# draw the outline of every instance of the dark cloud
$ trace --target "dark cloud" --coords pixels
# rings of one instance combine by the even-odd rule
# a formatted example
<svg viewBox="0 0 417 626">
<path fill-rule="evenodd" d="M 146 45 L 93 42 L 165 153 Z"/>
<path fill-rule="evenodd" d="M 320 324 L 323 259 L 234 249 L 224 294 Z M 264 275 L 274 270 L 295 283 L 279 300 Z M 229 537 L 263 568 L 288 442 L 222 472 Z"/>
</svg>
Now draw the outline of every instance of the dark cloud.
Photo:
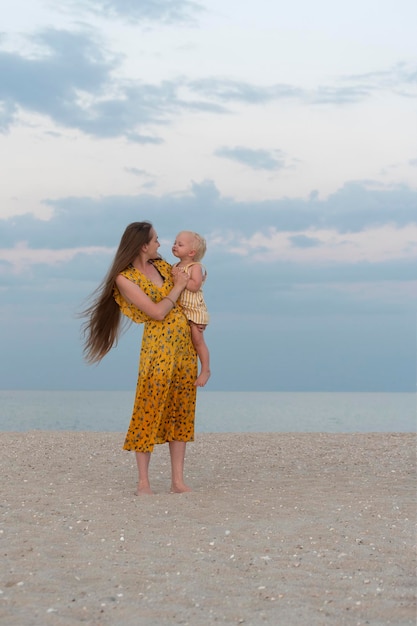
<svg viewBox="0 0 417 626">
<path fill-rule="evenodd" d="M 322 243 L 319 239 L 304 235 L 296 235 L 288 238 L 293 246 L 299 248 L 307 248 L 316 247 L 322 245 Z"/>
<path fill-rule="evenodd" d="M 180 99 L 178 92 L 185 84 L 183 80 L 164 81 L 157 85 L 116 79 L 116 71 L 122 59 L 108 53 L 104 48 L 102 42 L 97 40 L 89 33 L 49 29 L 30 38 L 32 42 L 40 46 L 42 52 L 34 56 L 25 56 L 17 52 L 0 51 L 0 130 L 6 131 L 16 119 L 19 109 L 49 117 L 53 122 L 64 127 L 77 129 L 92 136 L 105 138 L 124 136 L 130 141 L 143 144 L 160 144 L 163 140 L 153 132 L 152 127 L 160 127 L 169 123 L 174 116 L 186 111 L 205 111 L 211 113 L 227 113 L 223 105 L 201 100 L 198 93 L 195 99 Z"/>
<path fill-rule="evenodd" d="M 398 185 L 386 188 L 375 187 L 372 183 L 358 181 L 348 183 L 325 201 L 323 203 L 323 225 L 332 225 L 342 232 L 357 232 L 369 227 L 381 226 L 390 223 L 401 226 L 417 222 L 417 192 L 405 185 Z"/>
<path fill-rule="evenodd" d="M 107 18 L 119 18 L 129 22 L 153 22 L 170 24 L 185 23 L 193 23 L 196 16 L 202 12 L 203 8 L 201 4 L 187 0 L 74 0 L 70 3 L 76 7 Z"/>
<path fill-rule="evenodd" d="M 380 72 L 367 81 L 368 75 L 351 77 L 342 84 L 323 86 L 309 91 L 287 84 L 263 86 L 220 78 L 212 78 L 190 81 L 182 77 L 156 84 L 122 80 L 116 75 L 122 59 L 108 51 L 101 40 L 97 39 L 90 32 L 72 32 L 54 29 L 48 29 L 29 38 L 42 51 L 28 57 L 18 52 L 0 51 L 0 131 L 5 132 L 17 118 L 19 109 L 48 117 L 55 123 L 64 127 L 77 129 L 89 135 L 103 138 L 124 136 L 127 140 L 143 144 L 159 144 L 164 140 L 154 132 L 171 123 L 175 117 L 185 113 L 204 112 L 211 114 L 231 114 L 233 104 L 240 103 L 256 105 L 285 99 L 308 104 L 347 104 L 368 98 L 374 91 L 390 89 L 400 93 L 400 87 L 412 85 L 413 71 Z M 282 166 L 281 159 L 261 152 L 249 154 L 245 148 L 223 148 L 223 155 L 266 169 L 275 169 Z M 97 3 L 103 8 L 114 9 L 118 3 Z M 174 9 L 174 3 L 164 3 L 164 10 Z M 126 13 L 137 4 L 123 5 Z M 156 9 L 160 4 L 148 3 Z"/>
<path fill-rule="evenodd" d="M 32 57 L 26 57 L 20 54 L 4 51 L 0 52 L 0 73 L 2 77 L 0 84 L 0 100 L 5 104 L 10 125 L 12 115 L 18 106 L 28 111 L 47 115 L 64 126 L 78 126 L 87 123 L 89 115 L 87 109 L 80 104 L 81 94 L 89 94 L 102 95 L 105 87 L 108 83 L 110 74 L 115 66 L 115 60 L 107 58 L 100 50 L 99 44 L 92 39 L 90 35 L 65 31 L 48 30 L 32 38 L 35 43 L 40 44 L 45 53 Z"/>
<path fill-rule="evenodd" d="M 238 146 L 233 148 L 223 147 L 215 151 L 215 155 L 239 162 L 255 170 L 273 170 L 271 171 L 282 169 L 285 167 L 285 161 L 282 152 L 278 150 L 270 151 L 259 149 L 254 149 Z"/>
<path fill-rule="evenodd" d="M 28 111 L 48 116 L 56 123 L 71 128 L 76 128 L 88 134 L 101 137 L 112 137 L 124 135 L 131 140 L 142 143 L 158 143 L 162 140 L 152 135 L 137 132 L 138 127 L 167 123 L 169 118 L 181 105 L 177 98 L 175 85 L 166 81 L 159 86 L 140 84 L 118 84 L 113 77 L 113 70 L 118 66 L 118 60 L 104 53 L 100 44 L 90 34 L 48 30 L 33 38 L 35 42 L 41 44 L 45 53 L 34 57 L 26 57 L 18 53 L 0 52 L 0 73 L 2 77 L 0 84 L 0 123 L 4 131 L 10 125 L 19 107 Z"/>
<path fill-rule="evenodd" d="M 110 196 L 97 199 L 74 197 L 45 201 L 54 211 L 52 220 L 45 222 L 31 215 L 23 215 L 1 220 L 0 237 L 0 247 L 9 247 L 20 241 L 27 241 L 31 247 L 53 247 L 57 249 L 85 246 L 114 246 L 116 233 L 120 233 L 129 222 L 147 218 L 154 222 L 161 236 L 172 237 L 173 233 L 187 227 L 207 234 L 221 231 L 223 235 L 229 232 L 247 237 L 256 232 L 268 233 L 270 229 L 304 235 L 307 229 L 333 229 L 339 232 L 359 232 L 367 228 L 392 224 L 400 227 L 417 222 L 417 191 L 405 186 L 374 188 L 367 183 L 355 182 L 349 183 L 326 199 L 281 198 L 269 200 L 244 202 L 221 196 L 215 185 L 209 181 L 193 183 L 190 190 L 182 194 L 170 194 L 160 197 L 144 193 L 134 196 Z"/>
<path fill-rule="evenodd" d="M 279 260 L 254 263 L 250 255 L 241 257 L 234 255 L 227 244 L 210 246 L 204 261 L 210 275 L 204 289 L 214 317 L 228 315 L 237 319 L 262 314 L 279 317 L 284 315 L 306 317 L 321 315 L 338 315 L 357 314 L 369 316 L 378 315 L 382 312 L 392 315 L 415 314 L 416 296 L 412 286 L 415 281 L 415 259 L 400 259 L 377 262 L 337 263 L 303 263 Z M 28 270 L 16 275 L 6 262 L 1 263 L 1 288 L 7 290 L 7 298 L 2 301 L 9 306 L 32 301 L 30 309 L 32 314 L 36 302 L 45 307 L 53 306 L 55 302 L 71 302 L 72 311 L 81 310 L 84 302 L 102 280 L 110 264 L 120 237 L 127 223 L 120 222 L 116 229 L 112 223 L 107 224 L 108 238 L 111 242 L 107 249 L 90 254 L 80 252 L 69 260 L 53 264 L 46 262 L 30 266 Z M 173 260 L 170 245 L 178 229 L 172 228 L 166 236 L 168 242 L 163 241 L 160 252 L 168 261 Z M 100 225 L 97 220 L 96 245 L 103 245 Z M 409 289 L 395 290 L 396 283 L 404 285 L 409 282 Z M 84 231 L 84 226 L 75 218 L 76 223 L 80 229 Z M 207 235 L 201 222 L 198 230 Z M 244 306 L 242 309 L 242 294 L 244 294 Z M 159 233 L 159 224 L 155 223 Z"/>
</svg>

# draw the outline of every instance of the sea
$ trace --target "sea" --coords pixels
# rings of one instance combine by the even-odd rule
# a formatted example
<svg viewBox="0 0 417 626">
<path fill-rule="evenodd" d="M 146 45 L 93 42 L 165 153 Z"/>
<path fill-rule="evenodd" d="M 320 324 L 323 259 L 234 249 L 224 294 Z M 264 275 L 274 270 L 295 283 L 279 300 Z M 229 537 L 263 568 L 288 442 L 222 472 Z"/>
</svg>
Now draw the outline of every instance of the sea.
<svg viewBox="0 0 417 626">
<path fill-rule="evenodd" d="M 260 432 L 324 432 L 329 433 L 380 432 L 416 432 L 416 393 L 278 392 L 231 392 L 198 390 L 195 433 Z M 44 391 L 0 390 L 0 431 L 22 432 L 36 430 L 92 431 L 97 432 L 124 432 L 128 429 L 134 398 L 134 391 Z"/>
</svg>

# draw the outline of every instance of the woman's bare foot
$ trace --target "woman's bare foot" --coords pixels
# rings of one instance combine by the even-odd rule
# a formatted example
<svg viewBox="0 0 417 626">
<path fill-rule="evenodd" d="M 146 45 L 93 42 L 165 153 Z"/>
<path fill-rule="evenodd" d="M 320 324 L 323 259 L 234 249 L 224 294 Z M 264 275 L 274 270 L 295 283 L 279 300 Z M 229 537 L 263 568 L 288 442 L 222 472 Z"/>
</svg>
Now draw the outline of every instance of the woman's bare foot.
<svg viewBox="0 0 417 626">
<path fill-rule="evenodd" d="M 137 488 L 136 495 L 153 495 L 153 491 L 151 489 L 149 484 L 143 484 L 139 483 Z"/>
<path fill-rule="evenodd" d="M 173 484 L 172 483 L 171 488 L 170 493 L 181 493 L 192 492 L 192 489 L 188 487 L 185 483 L 180 483 L 175 485 Z"/>
<path fill-rule="evenodd" d="M 195 386 L 201 387 L 205 386 L 205 385 L 209 379 L 211 374 L 210 370 L 206 370 L 208 371 L 201 371 L 195 382 Z"/>
</svg>

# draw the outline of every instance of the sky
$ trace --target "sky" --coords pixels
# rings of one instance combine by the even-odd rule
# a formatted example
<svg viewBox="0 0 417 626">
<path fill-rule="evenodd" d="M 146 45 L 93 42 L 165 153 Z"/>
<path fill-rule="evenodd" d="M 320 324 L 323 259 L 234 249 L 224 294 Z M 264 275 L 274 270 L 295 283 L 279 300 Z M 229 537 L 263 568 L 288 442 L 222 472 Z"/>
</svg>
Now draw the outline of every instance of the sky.
<svg viewBox="0 0 417 626">
<path fill-rule="evenodd" d="M 414 392 L 416 380 L 417 230 L 417 4 L 411 0 L 353 0 L 347 4 L 327 0 L 259 1 L 181 0 L 16 0 L 12 3 L 0 0 L 0 335 L 1 354 L 0 387 L 4 389 L 135 389 L 142 327 L 131 325 L 99 366 L 83 362 L 80 313 L 106 273 L 125 227 L 133 221 L 150 220 L 159 235 L 162 257 L 174 263 L 170 247 L 180 229 L 195 230 L 207 239 L 205 295 L 211 318 L 205 336 L 211 352 L 212 375 L 207 391 L 309 391 Z"/>
</svg>

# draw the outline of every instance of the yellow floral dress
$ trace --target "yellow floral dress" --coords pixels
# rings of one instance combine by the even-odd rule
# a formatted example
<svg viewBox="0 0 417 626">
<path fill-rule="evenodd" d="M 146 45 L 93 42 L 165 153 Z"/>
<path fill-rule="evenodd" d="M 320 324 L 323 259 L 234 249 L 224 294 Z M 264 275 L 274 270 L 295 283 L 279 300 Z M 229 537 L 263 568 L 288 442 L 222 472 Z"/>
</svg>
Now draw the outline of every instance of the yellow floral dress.
<svg viewBox="0 0 417 626">
<path fill-rule="evenodd" d="M 188 322 L 180 306 L 176 305 L 161 322 L 154 320 L 125 300 L 116 287 L 114 291 L 115 300 L 119 305 L 122 313 L 137 323 L 145 322 L 140 355 L 139 371 L 133 412 L 124 445 L 125 450 L 144 452 L 152 452 L 155 444 L 160 444 L 172 441 L 193 441 L 196 398 L 196 388 L 194 384 L 197 374 L 197 357 L 192 341 Z M 168 295 L 172 288 L 171 266 L 164 260 L 152 261 L 164 280 L 162 287 L 158 287 L 131 265 L 121 273 L 141 288 L 154 302 L 158 302 Z"/>
</svg>

